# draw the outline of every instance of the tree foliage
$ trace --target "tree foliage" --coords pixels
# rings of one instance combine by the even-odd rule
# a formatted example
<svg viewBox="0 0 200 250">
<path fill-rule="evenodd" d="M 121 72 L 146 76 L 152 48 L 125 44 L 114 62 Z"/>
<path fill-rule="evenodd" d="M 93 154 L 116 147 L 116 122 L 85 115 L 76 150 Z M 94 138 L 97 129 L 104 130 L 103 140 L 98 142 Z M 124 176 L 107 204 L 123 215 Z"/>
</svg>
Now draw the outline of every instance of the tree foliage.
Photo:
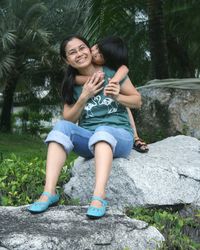
<svg viewBox="0 0 200 250">
<path fill-rule="evenodd" d="M 165 26 L 167 38 L 167 43 L 169 54 L 169 68 L 171 77 L 177 78 L 192 77 L 199 77 L 200 63 L 200 35 L 197 31 L 199 27 L 200 23 L 199 8 L 200 10 L 200 1 L 196 0 L 188 0 L 178 1 L 168 0 L 164 2 Z"/>
<path fill-rule="evenodd" d="M 40 23 L 41 17 L 48 10 L 43 3 L 39 1 L 18 0 L 8 0 L 1 10 L 0 42 L 0 46 L 2 53 L 0 59 L 0 78 L 4 88 L 4 98 L 1 117 L 0 126 L 3 130 L 11 130 L 11 111 L 13 103 L 13 97 L 19 80 L 23 78 L 24 74 L 41 60 L 43 48 L 49 44 L 50 33 L 44 29 Z"/>
<path fill-rule="evenodd" d="M 129 50 L 129 61 L 130 77 L 135 85 L 139 86 L 154 78 L 163 78 L 163 74 L 154 74 L 155 70 L 151 70 L 153 66 L 159 73 L 167 66 L 170 78 L 176 78 L 199 77 L 200 63 L 200 35 L 197 31 L 200 24 L 200 17 L 198 11 L 200 8 L 200 2 L 197 0 L 184 0 L 180 1 L 166 0 L 118 0 L 114 1 L 108 0 L 55 0 L 51 1 L 45 0 L 1 0 L 0 5 L 0 89 L 4 94 L 4 100 L 1 118 L 0 127 L 10 130 L 11 126 L 10 124 L 14 93 L 17 91 L 31 97 L 35 87 L 48 87 L 50 90 L 48 97 L 50 101 L 54 101 L 58 100 L 59 92 L 59 86 L 62 76 L 62 69 L 59 57 L 59 45 L 65 36 L 72 33 L 78 33 L 83 35 L 90 41 L 91 45 L 104 36 L 115 35 L 122 37 L 127 45 Z M 155 4 L 162 7 L 162 12 L 157 13 L 157 23 L 151 23 L 151 17 L 150 6 L 153 13 L 155 10 Z M 164 36 L 160 39 L 162 47 L 157 43 L 159 36 L 163 31 Z M 154 30 L 154 35 L 153 40 L 149 34 Z M 160 23 L 161 31 L 155 25 Z M 158 60 L 159 54 L 165 55 Z M 165 59 L 168 63 L 164 64 Z"/>
<path fill-rule="evenodd" d="M 50 89 L 50 95 L 55 100 L 58 95 L 58 83 L 61 78 L 61 71 L 59 55 L 59 44 L 64 35 L 72 31 L 74 26 L 77 22 L 72 23 L 76 16 L 72 19 L 73 12 L 71 8 L 68 9 L 70 1 L 66 1 L 60 0 L 51 2 L 46 0 L 43 2 L 40 0 L 10 0 L 1 2 L 0 17 L 1 22 L 0 27 L 0 83 L 3 90 L 4 99 L 0 123 L 0 129 L 9 131 L 11 128 L 11 112 L 13 104 L 13 100 L 15 91 L 23 92 L 31 97 L 35 86 L 48 86 Z M 61 28 L 57 30 L 58 26 Z"/>
</svg>

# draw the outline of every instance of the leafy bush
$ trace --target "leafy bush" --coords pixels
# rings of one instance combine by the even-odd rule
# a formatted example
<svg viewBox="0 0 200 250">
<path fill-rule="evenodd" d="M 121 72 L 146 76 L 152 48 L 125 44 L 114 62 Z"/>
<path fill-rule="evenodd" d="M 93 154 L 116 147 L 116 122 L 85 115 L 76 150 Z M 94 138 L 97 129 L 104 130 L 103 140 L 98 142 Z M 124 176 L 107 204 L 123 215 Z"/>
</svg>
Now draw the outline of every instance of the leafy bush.
<svg viewBox="0 0 200 250">
<path fill-rule="evenodd" d="M 192 240 L 189 236 L 185 234 L 185 227 L 197 228 L 200 232 L 200 226 L 198 222 L 192 218 L 184 218 L 180 215 L 178 211 L 174 212 L 171 208 L 166 210 L 153 208 L 136 208 L 127 210 L 127 214 L 129 217 L 145 221 L 151 225 L 155 227 L 162 233 L 165 238 L 165 242 L 160 249 L 165 250 L 195 250 L 200 249 L 200 244 Z M 199 212 L 197 210 L 195 216 L 198 216 Z"/>
<path fill-rule="evenodd" d="M 6 206 L 10 205 L 12 206 L 16 206 L 28 204 L 35 200 L 39 197 L 43 190 L 45 178 L 45 160 L 40 159 L 36 157 L 30 160 L 23 160 L 19 157 L 13 154 L 12 154 L 9 159 L 4 159 L 0 164 L 0 205 Z M 57 189 L 61 189 L 64 183 L 68 181 L 70 177 L 69 170 L 70 165 L 68 160 L 67 165 L 64 167 L 59 180 Z M 73 160 L 77 156 L 72 155 Z M 60 203 L 65 203 L 62 199 Z M 72 159 L 69 160 L 72 161 Z"/>
</svg>

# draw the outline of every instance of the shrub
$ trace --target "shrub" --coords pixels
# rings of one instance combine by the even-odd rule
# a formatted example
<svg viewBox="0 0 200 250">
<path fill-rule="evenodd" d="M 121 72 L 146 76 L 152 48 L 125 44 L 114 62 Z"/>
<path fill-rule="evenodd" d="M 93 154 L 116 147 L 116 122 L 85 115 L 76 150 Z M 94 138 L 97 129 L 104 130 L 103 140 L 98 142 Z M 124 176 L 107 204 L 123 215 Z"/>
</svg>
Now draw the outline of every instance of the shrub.
<svg viewBox="0 0 200 250">
<path fill-rule="evenodd" d="M 7 206 L 16 206 L 28 204 L 37 199 L 43 190 L 45 178 L 45 160 L 36 157 L 30 160 L 23 160 L 19 157 L 13 154 L 12 154 L 9 159 L 4 159 L 0 164 L 0 205 Z M 66 164 L 68 165 L 64 167 L 59 179 L 58 185 L 57 189 L 61 189 L 64 183 L 68 181 L 70 177 L 69 170 L 69 163 Z M 61 203 L 65 203 L 62 200 Z M 75 158 L 75 156 L 72 157 Z"/>
<path fill-rule="evenodd" d="M 200 244 L 192 240 L 189 236 L 185 234 L 185 227 L 188 227 L 200 229 L 198 224 L 194 219 L 189 217 L 185 218 L 181 217 L 178 211 L 174 211 L 171 209 L 165 209 L 167 210 L 152 208 L 136 208 L 127 210 L 127 215 L 132 218 L 142 220 L 157 228 L 163 235 L 165 239 L 165 242 L 161 248 L 158 249 L 163 250 L 175 250 L 173 249 L 182 250 L 195 250 L 200 249 Z M 197 210 L 195 215 L 197 217 L 199 212 Z"/>
</svg>

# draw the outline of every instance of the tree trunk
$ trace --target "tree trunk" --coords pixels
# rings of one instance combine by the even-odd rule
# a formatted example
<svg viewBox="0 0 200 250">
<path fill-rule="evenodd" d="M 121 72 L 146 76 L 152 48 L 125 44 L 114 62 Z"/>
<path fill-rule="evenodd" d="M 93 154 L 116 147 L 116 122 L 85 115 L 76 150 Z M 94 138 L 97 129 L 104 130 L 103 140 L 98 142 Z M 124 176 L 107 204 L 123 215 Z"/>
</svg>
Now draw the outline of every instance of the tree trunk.
<svg viewBox="0 0 200 250">
<path fill-rule="evenodd" d="M 1 117 L 0 124 L 0 130 L 6 132 L 10 132 L 11 130 L 11 115 L 13 104 L 13 100 L 14 94 L 19 76 L 17 74 L 13 74 L 12 77 L 11 77 L 7 80 L 3 94 L 3 101 Z"/>
<path fill-rule="evenodd" d="M 164 25 L 163 6 L 163 0 L 148 0 L 147 3 L 148 7 L 149 25 L 149 35 L 150 47 L 152 66 L 152 74 L 153 78 L 162 79 L 167 78 L 169 77 L 168 68 L 168 58 L 167 47 L 165 29 Z"/>
</svg>

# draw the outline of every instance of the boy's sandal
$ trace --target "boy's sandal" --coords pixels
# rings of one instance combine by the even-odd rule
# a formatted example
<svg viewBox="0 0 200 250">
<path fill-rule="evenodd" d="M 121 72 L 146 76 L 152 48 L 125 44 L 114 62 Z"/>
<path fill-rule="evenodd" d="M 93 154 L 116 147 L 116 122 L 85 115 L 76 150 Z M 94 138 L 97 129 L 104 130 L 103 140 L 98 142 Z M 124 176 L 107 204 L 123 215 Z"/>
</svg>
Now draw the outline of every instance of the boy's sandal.
<svg viewBox="0 0 200 250">
<path fill-rule="evenodd" d="M 89 206 L 89 207 L 86 214 L 89 218 L 93 219 L 97 219 L 102 217 L 104 216 L 106 212 L 106 208 L 108 204 L 106 200 L 102 199 L 102 198 L 97 196 L 93 196 L 92 198 L 92 202 L 94 200 L 100 201 L 102 205 L 101 207 Z"/>
<path fill-rule="evenodd" d="M 48 192 L 43 192 L 42 195 L 44 195 L 48 197 L 48 200 L 44 202 L 37 201 L 32 204 L 27 208 L 29 212 L 34 213 L 41 213 L 46 211 L 50 206 L 54 206 L 58 203 L 60 196 L 58 194 L 54 195 L 53 195 Z"/>
<path fill-rule="evenodd" d="M 146 142 L 139 138 L 137 139 L 136 139 L 134 143 L 133 148 L 134 149 L 139 152 L 142 153 L 147 153 L 149 150 L 148 145 L 145 143 Z"/>
</svg>

